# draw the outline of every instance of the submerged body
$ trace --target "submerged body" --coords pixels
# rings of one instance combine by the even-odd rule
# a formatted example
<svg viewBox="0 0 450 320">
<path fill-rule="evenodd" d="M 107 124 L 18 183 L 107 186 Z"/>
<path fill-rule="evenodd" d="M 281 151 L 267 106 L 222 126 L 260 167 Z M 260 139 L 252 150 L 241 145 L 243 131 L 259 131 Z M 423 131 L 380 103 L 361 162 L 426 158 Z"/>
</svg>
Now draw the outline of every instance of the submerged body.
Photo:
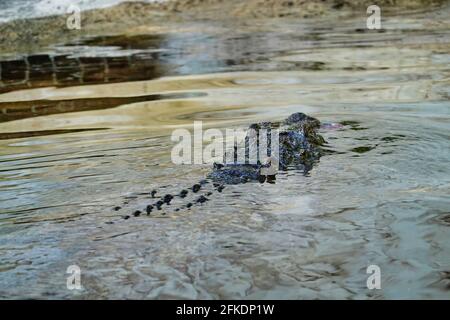
<svg viewBox="0 0 450 320">
<path fill-rule="evenodd" d="M 265 122 L 250 125 L 245 139 L 246 159 L 244 163 L 238 163 L 235 156 L 237 147 L 234 148 L 234 163 L 214 163 L 212 171 L 207 175 L 207 179 L 202 180 L 192 186 L 189 190 L 183 189 L 176 195 L 158 195 L 156 189 L 150 193 L 152 198 L 158 199 L 155 203 L 147 205 L 144 211 L 149 215 L 155 210 L 161 211 L 163 206 L 170 205 L 175 196 L 187 202 L 174 210 L 189 209 L 195 204 L 202 204 L 208 201 L 213 192 L 222 192 L 226 185 L 244 183 L 253 181 L 263 183 L 274 183 L 278 170 L 296 169 L 308 173 L 324 152 L 321 147 L 325 142 L 324 138 L 317 132 L 320 127 L 320 122 L 316 119 L 301 113 L 294 113 L 282 122 L 277 123 Z M 278 144 L 269 143 L 265 144 L 260 143 L 262 137 L 255 136 L 262 128 L 267 134 L 268 141 L 272 141 L 271 137 L 276 129 L 278 134 Z M 213 189 L 202 193 L 190 203 L 185 199 L 189 193 L 198 194 L 211 180 Z M 256 164 L 249 163 L 248 158 L 250 146 L 256 148 L 258 157 Z M 138 217 L 142 212 L 138 210 L 131 215 L 124 215 L 123 219 L 128 219 L 132 216 Z M 262 154 L 268 155 L 265 159 L 258 158 Z M 264 144 L 268 150 L 259 150 Z M 119 211 L 122 207 L 116 207 L 114 211 Z"/>
</svg>

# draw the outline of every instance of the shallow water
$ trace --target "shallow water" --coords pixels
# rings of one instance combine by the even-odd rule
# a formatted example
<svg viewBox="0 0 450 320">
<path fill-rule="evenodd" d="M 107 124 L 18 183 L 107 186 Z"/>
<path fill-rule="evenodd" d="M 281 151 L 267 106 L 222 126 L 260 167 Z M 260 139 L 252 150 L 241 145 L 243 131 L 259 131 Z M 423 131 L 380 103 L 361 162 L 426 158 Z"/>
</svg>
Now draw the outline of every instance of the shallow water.
<svg viewBox="0 0 450 320">
<path fill-rule="evenodd" d="M 0 296 L 4 298 L 249 298 L 294 299 L 317 298 L 449 298 L 450 279 L 450 247 L 448 239 L 450 222 L 449 105 L 450 31 L 447 8 L 433 13 L 412 13 L 384 19 L 382 32 L 365 30 L 363 17 L 344 20 L 269 20 L 246 23 L 195 23 L 175 26 L 176 32 L 160 35 L 95 38 L 53 48 L 36 59 L 36 67 L 18 67 L 24 57 L 3 59 L 0 93 Z M 321 130 L 334 153 L 323 157 L 307 176 L 293 170 L 279 174 L 275 184 L 251 183 L 226 187 L 222 193 L 213 195 L 209 202 L 175 212 L 179 199 L 162 211 L 125 220 L 121 217 L 152 203 L 148 192 L 171 193 L 190 186 L 206 176 L 210 165 L 173 165 L 170 159 L 172 129 L 191 128 L 194 120 L 203 120 L 205 128 L 244 127 L 259 120 L 280 120 L 299 110 L 328 123 L 343 123 L 342 130 Z M 66 287 L 66 268 L 73 263 L 81 267 L 82 291 L 69 291 Z M 366 268 L 374 264 L 381 268 L 381 290 L 368 290 Z M 48 53 L 58 64 L 43 62 Z"/>
</svg>

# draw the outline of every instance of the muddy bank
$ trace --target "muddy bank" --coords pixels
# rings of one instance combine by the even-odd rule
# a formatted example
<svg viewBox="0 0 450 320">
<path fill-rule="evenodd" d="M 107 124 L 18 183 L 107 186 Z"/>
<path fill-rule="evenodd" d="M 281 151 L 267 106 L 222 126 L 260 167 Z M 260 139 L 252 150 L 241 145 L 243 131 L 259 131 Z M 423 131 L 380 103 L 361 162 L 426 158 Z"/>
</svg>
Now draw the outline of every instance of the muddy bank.
<svg viewBox="0 0 450 320">
<path fill-rule="evenodd" d="M 143 3 L 137 2 L 123 3 L 110 8 L 98 9 L 83 11 L 81 17 L 82 30 L 69 30 L 66 26 L 67 15 L 31 19 L 17 20 L 0 25 L 0 54 L 16 55 L 40 51 L 50 45 L 63 43 L 88 36 L 133 33 L 160 33 L 165 31 L 170 24 L 172 31 L 177 22 L 209 20 L 250 19 L 283 18 L 283 17 L 300 18 L 319 17 L 329 15 L 351 15 L 357 13 L 365 15 L 366 7 L 372 3 L 367 0 L 348 1 L 342 0 L 254 0 L 247 1 L 229 0 L 178 0 L 159 3 Z M 448 1 L 438 0 L 381 0 L 376 3 L 382 7 L 383 14 L 389 14 L 389 12 L 407 9 L 420 9 L 429 10 Z"/>
</svg>

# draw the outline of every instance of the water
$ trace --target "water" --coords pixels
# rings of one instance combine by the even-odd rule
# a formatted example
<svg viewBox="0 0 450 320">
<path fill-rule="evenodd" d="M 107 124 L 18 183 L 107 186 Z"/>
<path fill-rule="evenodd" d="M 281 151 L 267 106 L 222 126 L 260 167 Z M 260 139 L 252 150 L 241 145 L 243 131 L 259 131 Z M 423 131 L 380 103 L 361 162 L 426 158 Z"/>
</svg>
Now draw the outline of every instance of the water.
<svg viewBox="0 0 450 320">
<path fill-rule="evenodd" d="M 449 164 L 449 66 L 450 59 L 448 9 L 427 13 L 410 13 L 383 20 L 383 32 L 365 30 L 361 17 L 345 20 L 260 20 L 249 23 L 195 23 L 174 26 L 176 33 L 130 37 L 94 38 L 51 50 L 51 61 L 63 61 L 57 69 L 43 57 L 33 58 L 37 66 L 29 74 L 9 67 L 21 60 L 2 62 L 3 75 L 0 99 L 0 297 L 5 298 L 252 298 L 348 298 L 352 299 L 447 298 L 450 285 L 449 210 L 450 169 Z M 151 203 L 148 193 L 156 187 L 163 194 L 191 186 L 209 172 L 209 165 L 172 165 L 170 158 L 172 129 L 181 127 L 192 128 L 193 120 L 202 120 L 206 128 L 243 127 L 258 120 L 280 120 L 299 110 L 326 122 L 345 124 L 342 130 L 321 130 L 334 153 L 323 157 L 307 176 L 293 170 L 279 175 L 275 184 L 252 183 L 227 187 L 207 203 L 176 212 L 177 199 L 165 212 L 123 220 L 122 216 Z M 73 264 L 81 266 L 83 291 L 66 290 L 66 268 Z M 381 290 L 368 290 L 366 268 L 373 263 L 381 268 Z M 109 52 L 104 61 L 97 52 Z M 80 61 L 90 67 L 78 69 Z"/>
</svg>

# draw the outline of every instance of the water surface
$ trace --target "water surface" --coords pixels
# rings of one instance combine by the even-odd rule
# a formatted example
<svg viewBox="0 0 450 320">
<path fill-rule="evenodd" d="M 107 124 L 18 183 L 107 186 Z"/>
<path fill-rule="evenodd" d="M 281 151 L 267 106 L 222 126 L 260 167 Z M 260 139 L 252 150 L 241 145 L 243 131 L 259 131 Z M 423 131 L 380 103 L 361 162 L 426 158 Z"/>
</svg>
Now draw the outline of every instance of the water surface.
<svg viewBox="0 0 450 320">
<path fill-rule="evenodd" d="M 4 298 L 245 298 L 295 299 L 318 298 L 448 298 L 450 266 L 449 228 L 450 224 L 449 103 L 450 30 L 447 9 L 429 13 L 412 13 L 384 19 L 382 31 L 366 31 L 362 17 L 345 20 L 273 20 L 225 23 L 192 23 L 176 27 L 173 33 L 90 38 L 52 48 L 33 57 L 7 57 L 1 62 L 0 109 L 0 296 Z M 148 193 L 155 188 L 161 193 L 176 192 L 202 179 L 210 169 L 208 165 L 173 165 L 169 156 L 174 143 L 169 139 L 174 128 L 191 128 L 194 120 L 203 120 L 205 128 L 243 127 L 260 120 L 279 121 L 294 112 L 305 112 L 327 123 L 343 123 L 341 130 L 321 130 L 334 153 L 323 157 L 308 175 L 293 170 L 279 174 L 275 184 L 251 183 L 227 187 L 207 203 L 176 212 L 176 204 L 150 216 L 122 218 L 152 202 Z M 82 291 L 66 290 L 66 268 L 75 263 L 82 269 Z M 382 290 L 367 290 L 367 266 L 377 264 L 382 271 Z"/>
</svg>

